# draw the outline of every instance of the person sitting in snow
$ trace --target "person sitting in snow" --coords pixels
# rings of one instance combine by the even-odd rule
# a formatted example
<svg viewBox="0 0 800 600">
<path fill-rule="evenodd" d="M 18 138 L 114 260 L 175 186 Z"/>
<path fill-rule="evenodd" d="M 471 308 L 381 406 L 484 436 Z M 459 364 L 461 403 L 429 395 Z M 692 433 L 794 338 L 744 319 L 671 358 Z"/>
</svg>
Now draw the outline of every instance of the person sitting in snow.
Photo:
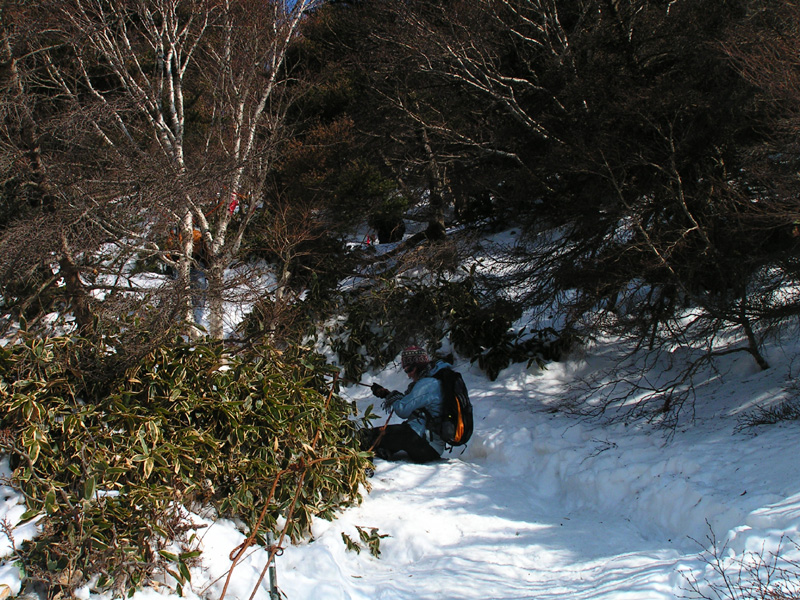
<svg viewBox="0 0 800 600">
<path fill-rule="evenodd" d="M 376 383 L 371 386 L 373 394 L 383 400 L 382 407 L 387 413 L 391 411 L 407 420 L 400 424 L 394 424 L 365 430 L 362 439 L 362 448 L 373 450 L 376 457 L 388 460 L 395 460 L 406 457 L 417 464 L 438 460 L 445 449 L 445 443 L 429 426 L 429 422 L 441 416 L 442 394 L 440 381 L 432 376 L 439 370 L 453 366 L 444 361 L 432 362 L 424 349 L 413 345 L 401 353 L 401 366 L 412 381 L 405 392 L 391 391 Z"/>
</svg>

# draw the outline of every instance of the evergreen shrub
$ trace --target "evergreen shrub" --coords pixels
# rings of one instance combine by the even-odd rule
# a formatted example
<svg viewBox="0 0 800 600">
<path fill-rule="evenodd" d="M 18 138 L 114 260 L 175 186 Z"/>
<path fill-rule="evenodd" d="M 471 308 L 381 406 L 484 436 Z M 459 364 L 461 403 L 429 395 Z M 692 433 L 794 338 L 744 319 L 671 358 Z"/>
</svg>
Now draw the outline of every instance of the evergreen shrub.
<svg viewBox="0 0 800 600">
<path fill-rule="evenodd" d="M 402 240 L 405 229 L 404 219 L 409 206 L 408 200 L 402 196 L 395 196 L 389 198 L 372 210 L 368 217 L 368 225 L 378 233 L 378 238 L 380 243 L 389 243 L 398 242 Z"/>
<path fill-rule="evenodd" d="M 292 514 L 287 531 L 294 540 L 308 534 L 313 515 L 331 519 L 336 508 L 358 502 L 369 455 L 358 450 L 351 417 L 355 408 L 336 394 L 335 370 L 316 354 L 296 347 L 283 353 L 264 347 L 247 356 L 227 356 L 221 344 L 187 345 L 181 341 L 155 350 L 101 392 L 84 379 L 80 361 L 63 359 L 108 352 L 81 338 L 31 339 L 0 349 L 0 451 L 10 454 L 13 470 L 10 484 L 23 493 L 29 509 L 24 518 L 40 517 L 41 534 L 18 551 L 28 577 L 45 582 L 51 594 L 67 594 L 97 574 L 97 589 L 132 590 L 165 569 L 174 575 L 179 587 L 189 579 L 187 565 L 199 555 L 186 509 L 237 519 L 251 532 L 267 502 L 266 518 L 260 523 L 258 535 L 278 530 L 277 519 Z M 280 473 L 273 496 L 268 492 Z M 299 502 L 291 508 L 300 485 Z M 180 542 L 180 553 L 171 545 Z"/>
<path fill-rule="evenodd" d="M 547 360 L 559 360 L 579 339 L 569 332 L 559 332 L 551 328 L 532 331 L 514 331 L 512 325 L 521 315 L 521 308 L 512 301 L 493 297 L 477 290 L 472 276 L 458 280 L 440 279 L 428 284 L 415 280 L 388 279 L 367 290 L 357 290 L 346 297 L 342 313 L 346 316 L 329 327 L 326 333 L 349 381 L 358 381 L 366 370 L 385 367 L 406 345 L 419 344 L 433 350 L 439 348 L 443 339 L 449 337 L 453 350 L 463 357 L 478 364 L 491 379 L 496 378 L 500 371 L 515 362 L 543 365 Z"/>
</svg>

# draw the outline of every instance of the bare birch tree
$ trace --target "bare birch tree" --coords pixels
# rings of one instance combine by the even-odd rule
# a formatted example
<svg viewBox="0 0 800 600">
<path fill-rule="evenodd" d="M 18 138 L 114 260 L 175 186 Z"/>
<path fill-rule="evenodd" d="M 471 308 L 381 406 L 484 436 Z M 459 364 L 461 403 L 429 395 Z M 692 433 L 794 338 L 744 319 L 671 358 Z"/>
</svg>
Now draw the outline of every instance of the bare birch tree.
<svg viewBox="0 0 800 600">
<path fill-rule="evenodd" d="M 63 112 L 79 116 L 85 144 L 94 144 L 94 153 L 105 158 L 83 166 L 79 179 L 72 164 L 72 187 L 86 207 L 85 217 L 122 251 L 135 248 L 140 256 L 155 257 L 172 265 L 177 273 L 176 284 L 188 320 L 191 314 L 192 270 L 202 268 L 208 277 L 209 334 L 221 339 L 226 292 L 225 271 L 240 252 L 244 234 L 260 206 L 260 197 L 275 155 L 275 147 L 282 134 L 287 51 L 304 15 L 318 0 L 58 0 L 41 6 L 49 14 L 52 30 L 40 41 L 49 86 L 58 96 Z M 100 210 L 113 202 L 126 204 L 126 211 Z M 204 265 L 197 265 L 199 244 L 202 245 Z M 53 48 L 46 48 L 45 39 L 58 40 Z M 171 237 L 165 234 L 172 226 L 176 229 Z M 192 234 L 199 230 L 202 241 Z"/>
</svg>

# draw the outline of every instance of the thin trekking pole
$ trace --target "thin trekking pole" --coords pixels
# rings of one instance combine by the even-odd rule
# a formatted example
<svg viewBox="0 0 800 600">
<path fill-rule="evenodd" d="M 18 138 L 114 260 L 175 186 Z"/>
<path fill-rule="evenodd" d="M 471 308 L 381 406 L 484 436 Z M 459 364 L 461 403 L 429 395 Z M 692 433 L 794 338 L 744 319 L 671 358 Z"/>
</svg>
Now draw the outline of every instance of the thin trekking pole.
<svg viewBox="0 0 800 600">
<path fill-rule="evenodd" d="M 384 436 L 386 432 L 389 422 L 393 415 L 393 411 L 390 411 L 386 421 L 380 430 L 378 435 L 375 440 L 370 447 L 368 451 L 372 452 L 378 445 Z"/>
<path fill-rule="evenodd" d="M 280 600 L 280 594 L 277 585 L 276 561 L 274 555 L 271 559 L 269 569 L 269 600 Z M 272 536 L 270 531 L 268 531 L 266 537 L 267 546 L 269 547 L 272 543 Z"/>
</svg>

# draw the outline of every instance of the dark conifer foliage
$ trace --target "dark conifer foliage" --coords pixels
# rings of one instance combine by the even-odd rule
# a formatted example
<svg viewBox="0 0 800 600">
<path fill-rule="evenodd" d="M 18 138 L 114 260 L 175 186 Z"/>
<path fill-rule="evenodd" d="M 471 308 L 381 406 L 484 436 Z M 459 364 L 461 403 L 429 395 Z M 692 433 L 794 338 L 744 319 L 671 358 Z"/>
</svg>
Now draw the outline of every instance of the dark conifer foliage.
<svg viewBox="0 0 800 600">
<path fill-rule="evenodd" d="M 317 4 L 306 15 L 280 69 L 281 93 L 274 95 L 276 126 L 259 130 L 264 150 L 257 175 L 258 205 L 244 239 L 246 249 L 274 263 L 285 308 L 309 286 L 330 295 L 353 264 L 343 241 L 366 226 L 384 243 L 416 231 L 390 255 L 447 270 L 458 262 L 455 250 L 444 260 L 448 226 L 456 222 L 475 232 L 514 226 L 520 232 L 500 274 L 475 275 L 475 283 L 485 298 L 513 297 L 523 307 L 561 316 L 563 327 L 591 333 L 600 326 L 631 335 L 650 348 L 682 338 L 711 351 L 716 333 L 731 328 L 741 333 L 742 345 L 765 368 L 759 349 L 760 338 L 797 311 L 797 299 L 789 292 L 797 278 L 797 239 L 791 231 L 798 214 L 796 148 L 798 113 L 796 4 L 760 0 L 712 0 L 700 3 L 641 0 L 405 0 L 341 0 Z M 29 18 L 30 7 L 22 1 L 3 14 L 5 108 L 3 142 L 16 158 L 0 164 L 5 175 L 1 211 L 5 247 L 13 247 L 14 234 L 44 215 L 94 173 L 103 172 L 108 190 L 136 188 L 135 173 L 156 172 L 143 154 L 126 154 L 114 179 L 111 155 L 91 152 L 92 133 L 75 111 L 59 113 L 59 95 L 43 84 L 44 65 L 25 49 L 26 38 L 42 46 L 49 39 L 45 24 Z M 188 100 L 187 145 L 198 143 L 211 122 L 224 122 L 224 113 L 213 113 L 207 92 L 212 83 L 199 79 Z M 53 161 L 46 178 L 59 182 L 57 190 L 45 190 L 37 151 L 55 157 L 60 146 L 71 149 L 70 160 Z M 103 86 L 103 62 L 96 60 L 88 80 L 110 100 L 114 90 Z M 690 305 L 700 311 L 690 327 L 676 326 L 676 317 Z M 226 163 L 222 154 L 197 170 L 204 178 Z M 79 305 L 83 267 L 68 302 Z M 102 236 L 83 229 L 74 239 L 102 241 Z M 376 271 L 389 276 L 403 270 L 383 262 Z M 31 263 L 27 285 L 41 287 Z M 13 67 L 23 65 L 26 79 L 15 78 Z M 6 297 L 24 296 L 17 283 Z M 113 210 L 140 209 L 120 202 Z"/>
<path fill-rule="evenodd" d="M 351 114 L 356 132 L 365 133 L 371 156 L 380 156 L 396 175 L 399 189 L 423 190 L 433 219 L 451 206 L 461 221 L 477 227 L 519 226 L 519 242 L 507 251 L 506 268 L 483 279 L 481 289 L 499 297 L 513 290 L 516 300 L 544 316 L 560 315 L 564 328 L 590 334 L 604 327 L 654 349 L 676 344 L 694 348 L 703 363 L 721 351 L 748 351 L 761 368 L 768 367 L 759 342 L 798 309 L 795 297 L 797 242 L 791 231 L 798 210 L 793 178 L 797 93 L 789 60 L 797 48 L 795 3 L 783 3 L 778 15 L 770 2 L 731 0 L 691 3 L 648 1 L 410 0 L 406 2 L 369 2 L 327 7 L 354 36 L 344 43 L 333 33 L 327 40 L 331 63 L 346 67 L 364 87 Z M 737 331 L 740 342 L 719 345 L 719 333 Z M 692 320 L 679 319 L 689 306 L 697 310 Z"/>
</svg>

